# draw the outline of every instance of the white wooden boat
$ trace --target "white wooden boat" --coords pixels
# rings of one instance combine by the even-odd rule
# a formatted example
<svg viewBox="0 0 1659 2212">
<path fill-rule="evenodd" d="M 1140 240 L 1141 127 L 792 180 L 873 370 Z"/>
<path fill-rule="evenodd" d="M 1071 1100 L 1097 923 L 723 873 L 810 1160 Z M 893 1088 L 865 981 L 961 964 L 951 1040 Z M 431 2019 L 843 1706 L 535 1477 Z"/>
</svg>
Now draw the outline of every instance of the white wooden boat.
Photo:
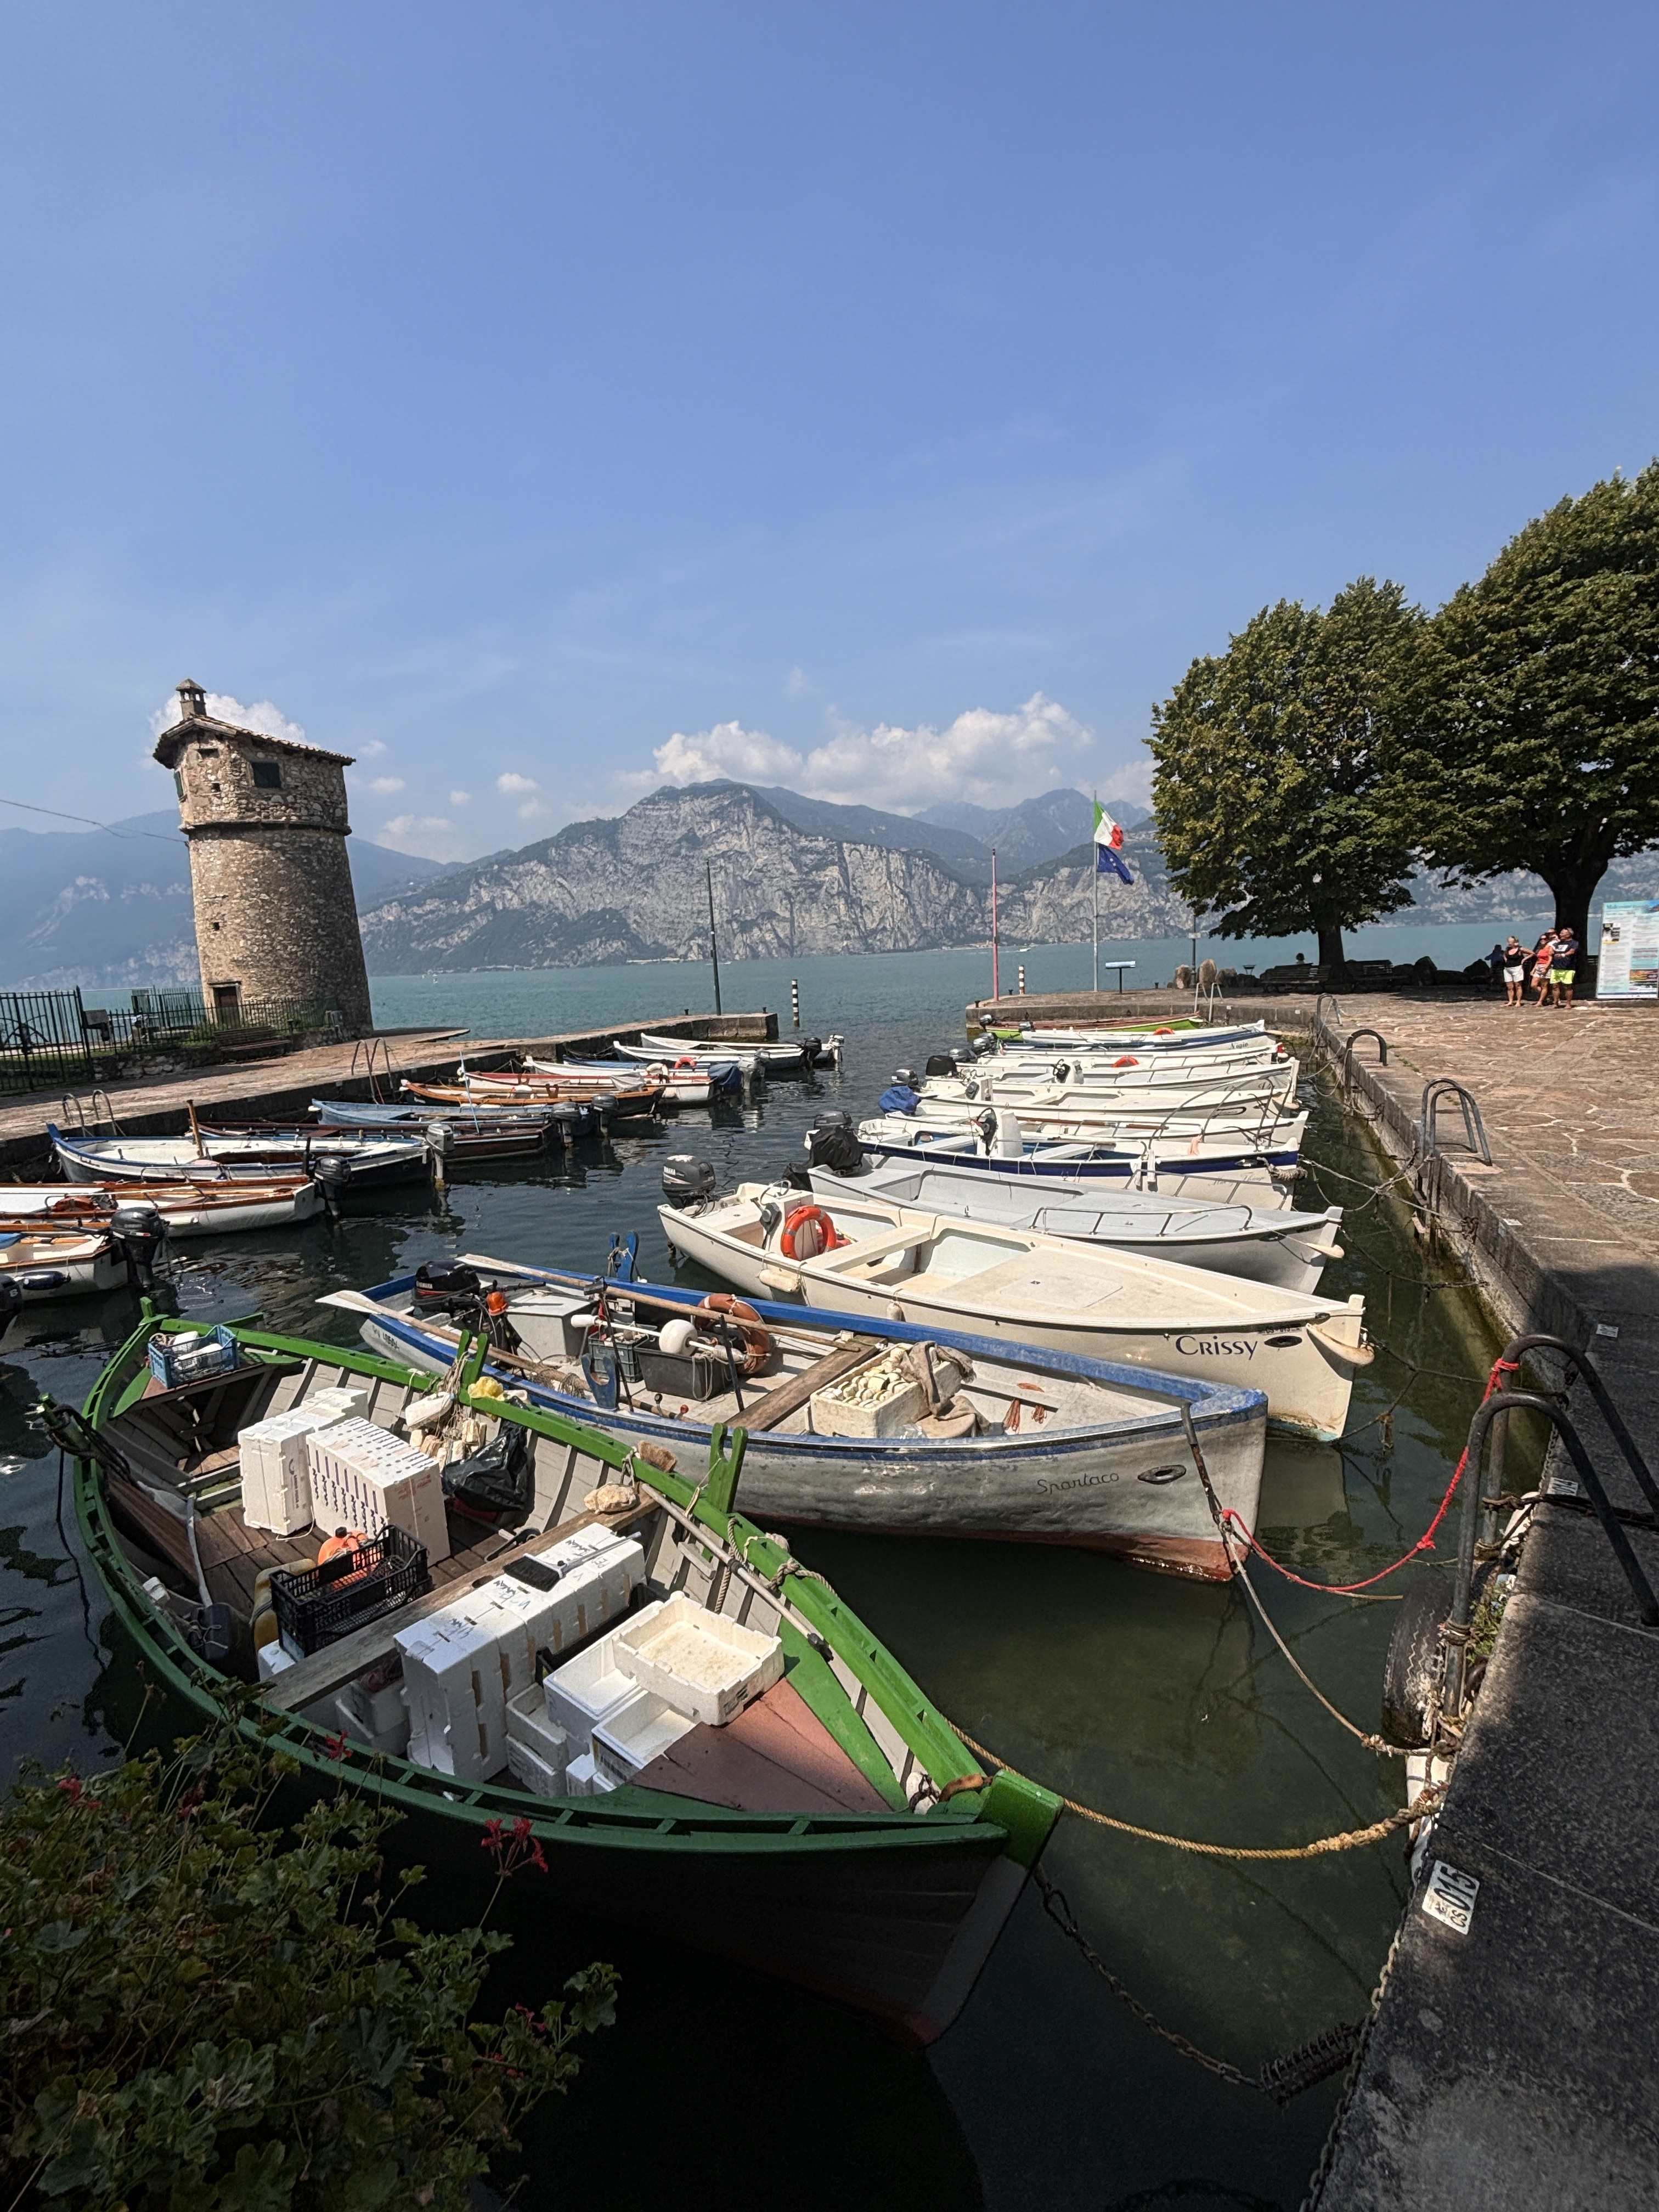
<svg viewBox="0 0 1659 2212">
<path fill-rule="evenodd" d="M 25 1229 L 0 1230 L 0 1285 L 9 1285 L 25 1304 L 114 1289 L 128 1280 L 125 1256 L 107 1233 Z"/>
<path fill-rule="evenodd" d="M 672 1245 L 741 1288 L 838 1313 L 869 1315 L 985 1334 L 1178 1376 L 1243 1383 L 1265 1391 L 1273 1425 L 1326 1442 L 1342 1434 L 1355 1371 L 1374 1356 L 1364 1340 L 1362 1297 L 1336 1301 L 1136 1255 L 1109 1253 L 1050 1237 L 918 1211 L 849 1194 L 825 1210 L 787 1187 L 744 1184 L 732 1196 L 658 1208 Z M 841 1240 L 827 1249 L 812 1249 L 825 1233 Z"/>
<path fill-rule="evenodd" d="M 608 1061 L 582 1060 L 548 1062 L 526 1054 L 522 1066 L 532 1073 L 587 1085 L 593 1088 L 614 1091 L 621 1085 L 630 1085 L 640 1080 L 640 1064 L 625 1060 Z M 645 1063 L 645 1079 L 661 1084 L 664 1097 L 682 1108 L 708 1105 L 715 1085 L 708 1068 L 678 1068 L 659 1060 Z"/>
<path fill-rule="evenodd" d="M 14 1224 L 24 1218 L 90 1230 L 119 1205 L 153 1206 L 161 1214 L 169 1237 L 235 1233 L 295 1224 L 313 1218 L 324 1209 L 323 1194 L 318 1184 L 301 1176 L 258 1182 L 221 1179 L 211 1182 L 178 1182 L 0 1185 L 0 1214 Z"/>
<path fill-rule="evenodd" d="M 150 1182 L 164 1179 L 270 1181 L 273 1170 L 293 1170 L 308 1176 L 314 1164 L 327 1160 L 349 1163 L 349 1182 L 362 1188 L 416 1181 L 428 1172 L 428 1151 L 423 1138 L 379 1139 L 320 1130 L 268 1136 L 216 1134 L 204 1129 L 194 1136 L 91 1138 L 65 1135 L 53 1123 L 46 1131 L 64 1174 L 72 1182 Z"/>
<path fill-rule="evenodd" d="M 988 1127 L 994 1146 L 1016 1141 L 1003 1133 L 1012 1129 L 1021 1143 L 1039 1139 L 1060 1139 L 1121 1151 L 1152 1142 L 1162 1151 L 1196 1156 L 1221 1140 L 1233 1150 L 1297 1157 L 1307 1120 L 1306 1111 L 1277 1112 L 1270 1103 L 1260 1112 L 1223 1109 L 1188 1112 L 1138 1111 L 1129 1106 L 1098 1107 L 1092 1101 L 1027 1102 L 1000 1108 L 966 1099 L 957 1102 L 921 1100 L 902 1114 L 888 1113 L 884 1119 L 958 1134 L 985 1136 Z"/>
<path fill-rule="evenodd" d="M 1150 1053 L 1199 1051 L 1241 1045 L 1267 1036 L 1265 1021 L 1222 1025 L 1185 1023 L 1178 1020 L 1166 1024 L 1129 1024 L 1094 1028 L 1067 1025 L 1021 1024 L 1018 1032 L 999 1030 L 990 1033 L 994 1048 L 1013 1050 L 1024 1048 L 1096 1049 Z"/>
<path fill-rule="evenodd" d="M 1163 1259 L 1304 1292 L 1316 1291 L 1326 1261 L 1341 1257 L 1340 1207 L 1316 1214 L 1251 1202 L 1251 1194 L 1228 1202 L 1206 1202 L 1184 1190 L 1169 1198 L 1143 1192 L 1109 1190 L 1088 1182 L 1037 1182 L 1028 1176 L 979 1173 L 939 1158 L 908 1164 L 885 1163 L 854 1179 L 820 1168 L 811 1170 L 812 1194 L 832 1209 L 846 1196 L 868 1195 L 895 1205 Z"/>
<path fill-rule="evenodd" d="M 896 1114 L 873 1117 L 857 1125 L 863 1152 L 875 1158 L 947 1158 L 962 1168 L 1065 1181 L 1103 1182 L 1136 1189 L 1182 1189 L 1229 1202 L 1240 1184 L 1252 1184 L 1265 1193 L 1278 1192 L 1285 1203 L 1297 1170 L 1305 1115 L 1277 1123 L 1267 1133 L 1219 1131 L 1190 1136 L 1165 1133 L 1115 1140 L 1026 1136 L 1015 1115 L 987 1113 L 978 1122 L 962 1126 L 922 1121 Z"/>
<path fill-rule="evenodd" d="M 742 1498 L 751 1514 L 857 1530 L 1025 1539 L 1104 1550 L 1144 1566 L 1224 1580 L 1230 1571 L 1187 1446 L 1180 1411 L 1186 1407 L 1219 1498 L 1255 1527 L 1267 1407 L 1259 1390 L 1224 1382 L 1156 1376 L 1087 1356 L 1027 1348 L 1000 1339 L 865 1316 L 823 1315 L 759 1298 L 751 1309 L 771 1345 L 759 1374 L 700 1401 L 651 1387 L 662 1368 L 661 1328 L 676 1317 L 708 1320 L 702 1291 L 671 1285 L 607 1284 L 608 1328 L 594 1322 L 592 1279 L 467 1254 L 484 1287 L 504 1290 L 520 1357 L 497 1359 L 498 1376 L 550 1410 L 595 1423 L 622 1443 L 666 1447 L 684 1468 L 703 1463 L 713 1423 L 741 1423 L 748 1431 Z M 895 1349 L 900 1352 L 932 1345 L 937 1377 L 951 1382 L 958 1352 L 971 1371 L 952 1391 L 954 1419 L 909 1421 L 895 1434 L 861 1437 L 818 1432 L 811 1405 L 814 1375 L 825 1384 Z M 389 1358 L 438 1372 L 451 1366 L 458 1340 L 452 1321 L 416 1310 L 416 1278 L 407 1276 L 363 1292 L 339 1292 L 323 1301 L 362 1314 L 364 1342 Z M 596 1374 L 568 1349 L 580 1316 L 579 1341 L 592 1337 L 608 1358 Z M 617 1353 L 639 1379 L 617 1383 Z"/>
<path fill-rule="evenodd" d="M 1124 1116 L 1278 1115 L 1291 1108 L 1299 1070 L 1294 1060 L 1253 1072 L 1202 1073 L 1142 1066 L 1119 1071 L 1094 1069 L 1063 1060 L 1041 1073 L 983 1066 L 959 1079 L 930 1077 L 921 1086 L 916 1112 L 924 1118 L 953 1118 L 963 1108 L 1006 1107 L 1027 1118 L 1062 1114 L 1103 1120 Z"/>
</svg>

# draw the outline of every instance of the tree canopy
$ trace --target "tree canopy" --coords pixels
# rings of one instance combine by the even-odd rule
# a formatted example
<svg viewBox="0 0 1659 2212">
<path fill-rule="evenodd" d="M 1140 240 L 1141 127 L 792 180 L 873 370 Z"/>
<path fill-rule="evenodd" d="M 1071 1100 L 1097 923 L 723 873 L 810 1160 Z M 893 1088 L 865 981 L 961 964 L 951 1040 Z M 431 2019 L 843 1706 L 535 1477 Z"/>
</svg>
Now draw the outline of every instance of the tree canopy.
<svg viewBox="0 0 1659 2212">
<path fill-rule="evenodd" d="M 1326 612 L 1287 600 L 1262 610 L 1219 655 L 1196 659 L 1167 701 L 1153 709 L 1154 805 L 1170 883 L 1219 935 L 1238 938 L 1317 933 L 1321 963 L 1340 969 L 1343 932 L 1407 905 L 1410 855 L 1380 827 L 1376 804 L 1395 711 L 1424 621 L 1397 585 L 1362 576 L 1337 595 Z"/>
<path fill-rule="evenodd" d="M 1408 731 L 1395 744 L 1386 805 L 1396 834 L 1453 880 L 1473 880 L 1520 868 L 1538 873 L 1555 895 L 1557 921 L 1585 933 L 1589 901 L 1610 860 L 1659 842 L 1659 462 L 1630 482 L 1616 475 L 1531 521 L 1498 554 L 1479 581 L 1462 587 L 1428 624 L 1412 684 Z"/>
</svg>

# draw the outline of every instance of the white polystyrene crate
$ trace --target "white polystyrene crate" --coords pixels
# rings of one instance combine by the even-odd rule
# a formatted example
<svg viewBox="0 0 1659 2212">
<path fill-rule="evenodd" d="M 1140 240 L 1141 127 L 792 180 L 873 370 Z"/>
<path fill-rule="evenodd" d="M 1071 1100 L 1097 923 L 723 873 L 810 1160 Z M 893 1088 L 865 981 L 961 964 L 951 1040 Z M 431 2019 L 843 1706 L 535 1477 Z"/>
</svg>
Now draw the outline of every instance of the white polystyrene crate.
<svg viewBox="0 0 1659 2212">
<path fill-rule="evenodd" d="M 425 1546 L 430 1563 L 449 1557 L 450 1548 L 440 1469 L 425 1454 L 362 1419 L 347 1419 L 316 1433 L 308 1443 L 309 1469 L 315 1519 L 319 1526 L 355 1528 L 374 1534 L 389 1524 L 398 1526 Z"/>
<path fill-rule="evenodd" d="M 648 1618 L 644 1613 L 617 1632 L 612 1642 L 615 1667 L 684 1713 L 710 1725 L 722 1725 L 783 1676 L 784 1656 L 780 1638 L 762 1634 L 707 1610 L 683 1593 L 676 1593 Z"/>
<path fill-rule="evenodd" d="M 566 1767 L 562 1762 L 554 1763 L 541 1757 L 536 1750 L 519 1738 L 509 1736 L 507 1747 L 508 1773 L 521 1787 L 539 1796 L 553 1798 L 566 1796 Z"/>
<path fill-rule="evenodd" d="M 592 1753 L 585 1753 L 568 1762 L 566 1769 L 563 1795 L 571 1797 L 587 1796 L 595 1793 L 595 1767 Z"/>
<path fill-rule="evenodd" d="M 335 1384 L 313 1392 L 306 1402 L 308 1407 L 328 1409 L 331 1419 L 366 1417 L 370 1395 L 366 1389 Z"/>
<path fill-rule="evenodd" d="M 507 1738 L 522 1740 L 549 1761 L 562 1765 L 569 1756 L 569 1742 L 564 1730 L 549 1717 L 541 1685 L 534 1684 L 508 1698 L 507 1708 Z"/>
<path fill-rule="evenodd" d="M 410 1739 L 410 1725 L 406 1709 L 399 1697 L 396 1717 L 387 1725 L 377 1729 L 372 1725 L 362 1705 L 344 1692 L 333 1700 L 334 1717 L 341 1730 L 373 1751 L 397 1756 L 405 1755 Z"/>
<path fill-rule="evenodd" d="M 634 1779 L 640 1771 L 699 1723 L 658 1694 L 642 1690 L 614 1708 L 592 1728 L 592 1741 L 595 1771 L 618 1787 Z"/>
<path fill-rule="evenodd" d="M 506 1717 L 500 1654 L 495 1636 L 454 1608 L 422 1620 L 394 1638 L 402 1654 L 412 1735 L 424 1742 L 426 1765 L 465 1779 L 482 1780 L 501 1771 L 506 1763 Z"/>
<path fill-rule="evenodd" d="M 242 1515 L 246 1524 L 283 1536 L 296 1534 L 313 1525 L 313 1507 L 309 1470 L 308 1437 L 336 1419 L 325 1409 L 310 1405 L 246 1425 L 239 1434 Z"/>
<path fill-rule="evenodd" d="M 543 1684 L 549 1717 L 566 1732 L 572 1743 L 587 1744 L 594 1723 L 640 1686 L 632 1678 L 620 1673 L 615 1663 L 614 1649 L 617 1631 L 601 1637 L 549 1674 Z M 662 1612 L 663 1601 L 643 1609 L 635 1619 L 641 1623 Z"/>
<path fill-rule="evenodd" d="M 516 1687 L 535 1678 L 537 1652 L 545 1650 L 556 1659 L 626 1613 L 633 1590 L 643 1574 L 643 1554 L 637 1543 L 612 1541 L 606 1547 L 571 1550 L 577 1539 L 523 1562 L 532 1577 L 544 1571 L 556 1576 L 550 1587 L 542 1588 L 508 1568 L 475 1595 L 488 1601 L 507 1656 L 510 1686 Z"/>
<path fill-rule="evenodd" d="M 382 1662 L 348 1686 L 341 1694 L 356 1706 L 366 1729 L 378 1733 L 407 1723 L 407 1703 L 404 1690 L 400 1665 L 395 1659 Z"/>
</svg>

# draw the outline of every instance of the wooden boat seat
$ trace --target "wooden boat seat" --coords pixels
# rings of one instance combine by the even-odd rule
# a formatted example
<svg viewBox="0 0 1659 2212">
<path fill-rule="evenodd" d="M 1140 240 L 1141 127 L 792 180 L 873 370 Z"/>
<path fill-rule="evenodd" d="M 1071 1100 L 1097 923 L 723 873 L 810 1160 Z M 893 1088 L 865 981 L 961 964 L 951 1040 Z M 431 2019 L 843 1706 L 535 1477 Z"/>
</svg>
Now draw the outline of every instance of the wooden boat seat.
<svg viewBox="0 0 1659 2212">
<path fill-rule="evenodd" d="M 891 1809 L 787 1680 L 777 1683 L 723 1728 L 698 1724 L 635 1776 L 636 1785 L 742 1811 L 807 1814 L 878 1813 Z"/>
</svg>

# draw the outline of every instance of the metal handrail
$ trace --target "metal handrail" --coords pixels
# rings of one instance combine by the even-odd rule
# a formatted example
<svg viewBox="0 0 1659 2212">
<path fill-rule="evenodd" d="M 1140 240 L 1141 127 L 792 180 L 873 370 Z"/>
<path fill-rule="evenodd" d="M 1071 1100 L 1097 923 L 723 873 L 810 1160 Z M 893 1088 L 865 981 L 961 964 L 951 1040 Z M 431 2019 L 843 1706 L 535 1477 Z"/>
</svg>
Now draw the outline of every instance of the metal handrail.
<svg viewBox="0 0 1659 2212">
<path fill-rule="evenodd" d="M 1455 1097 L 1462 1107 L 1468 1146 L 1486 1166 L 1493 1164 L 1478 1103 L 1466 1087 L 1454 1079 L 1442 1078 L 1431 1080 L 1424 1085 L 1418 1131 L 1419 1155 L 1425 1161 L 1437 1153 L 1437 1111 L 1443 1098 Z"/>
<path fill-rule="evenodd" d="M 1342 1094 L 1345 1103 L 1350 1098 L 1353 1080 L 1353 1055 L 1355 1045 L 1362 1039 L 1369 1037 L 1375 1040 L 1378 1046 L 1377 1065 L 1387 1066 L 1389 1058 L 1387 1041 L 1380 1030 L 1370 1027 L 1362 1027 L 1351 1034 L 1346 1042 L 1340 1061 L 1342 1078 Z"/>
</svg>

